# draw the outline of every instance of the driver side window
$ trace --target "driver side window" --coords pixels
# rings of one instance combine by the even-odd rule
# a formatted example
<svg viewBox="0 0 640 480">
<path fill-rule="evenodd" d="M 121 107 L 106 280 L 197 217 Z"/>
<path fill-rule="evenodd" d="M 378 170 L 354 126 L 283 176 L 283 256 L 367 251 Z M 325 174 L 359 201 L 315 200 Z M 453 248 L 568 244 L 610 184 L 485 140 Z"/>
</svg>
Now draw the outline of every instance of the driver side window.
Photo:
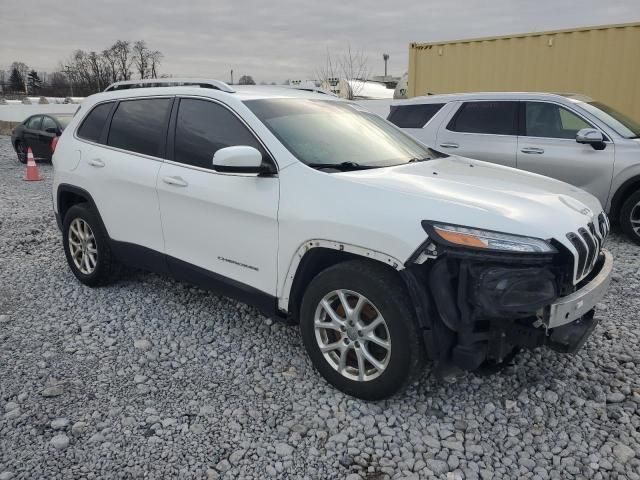
<svg viewBox="0 0 640 480">
<path fill-rule="evenodd" d="M 534 137 L 556 138 L 565 139 L 575 139 L 577 132 L 584 128 L 594 128 L 580 117 L 567 109 L 555 104 L 543 102 L 525 102 L 525 136 Z"/>
<path fill-rule="evenodd" d="M 212 162 L 214 153 L 219 149 L 231 146 L 250 146 L 255 148 L 263 154 L 263 165 L 268 158 L 262 145 L 241 121 L 228 109 L 211 101 L 187 98 L 181 98 L 176 120 L 175 137 L 174 160 L 181 163 L 209 169 L 213 169 Z"/>
</svg>

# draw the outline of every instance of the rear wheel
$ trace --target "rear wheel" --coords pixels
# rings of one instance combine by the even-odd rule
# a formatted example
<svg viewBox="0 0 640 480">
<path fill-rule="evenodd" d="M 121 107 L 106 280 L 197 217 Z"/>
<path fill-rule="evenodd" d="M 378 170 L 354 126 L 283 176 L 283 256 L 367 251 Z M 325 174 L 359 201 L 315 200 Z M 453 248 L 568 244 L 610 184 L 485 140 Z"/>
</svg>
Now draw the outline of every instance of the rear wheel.
<svg viewBox="0 0 640 480">
<path fill-rule="evenodd" d="M 320 273 L 309 285 L 303 299 L 301 311 L 300 326 L 305 347 L 314 365 L 329 383 L 347 394 L 367 400 L 376 400 L 389 397 L 405 388 L 421 369 L 423 354 L 416 323 L 408 297 L 398 277 L 384 265 L 376 265 L 370 262 L 357 260 L 338 264 Z"/>
<path fill-rule="evenodd" d="M 627 236 L 635 243 L 640 244 L 640 191 L 635 191 L 624 203 L 620 212 L 620 226 Z"/>
<path fill-rule="evenodd" d="M 107 236 L 97 215 L 85 202 L 71 207 L 66 214 L 63 224 L 63 242 L 65 254 L 70 268 L 78 280 L 87 286 L 96 286 L 108 283 L 112 280 L 116 270 Z"/>
<path fill-rule="evenodd" d="M 16 152 L 18 159 L 19 163 L 26 164 L 27 160 L 27 154 L 26 149 L 24 145 L 21 141 L 17 141 L 15 145 Z"/>
</svg>

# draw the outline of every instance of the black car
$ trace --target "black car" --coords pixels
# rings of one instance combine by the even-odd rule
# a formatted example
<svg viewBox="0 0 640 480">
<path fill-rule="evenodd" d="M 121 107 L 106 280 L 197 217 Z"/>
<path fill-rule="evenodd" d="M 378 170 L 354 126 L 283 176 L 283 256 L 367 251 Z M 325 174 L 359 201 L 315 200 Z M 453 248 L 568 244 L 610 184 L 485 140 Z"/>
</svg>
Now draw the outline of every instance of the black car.
<svg viewBox="0 0 640 480">
<path fill-rule="evenodd" d="M 59 136 L 71 120 L 73 116 L 72 114 L 37 114 L 29 117 L 12 131 L 12 144 L 21 163 L 26 163 L 27 159 L 27 149 L 31 147 L 35 159 L 51 161 L 52 153 L 52 142 L 54 138 Z"/>
</svg>

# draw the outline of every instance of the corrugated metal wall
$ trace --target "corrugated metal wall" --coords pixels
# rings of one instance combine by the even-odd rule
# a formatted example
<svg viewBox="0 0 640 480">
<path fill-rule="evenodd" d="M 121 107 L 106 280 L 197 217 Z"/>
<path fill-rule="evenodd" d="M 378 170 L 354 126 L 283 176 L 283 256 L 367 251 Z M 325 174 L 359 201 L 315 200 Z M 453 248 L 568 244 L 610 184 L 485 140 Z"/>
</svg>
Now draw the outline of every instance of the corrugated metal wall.
<svg viewBox="0 0 640 480">
<path fill-rule="evenodd" d="M 583 93 L 612 106 L 640 121 L 640 23 L 634 23 L 512 36 L 439 43 L 415 43 L 410 45 L 409 56 L 409 96 L 478 91 L 538 91 Z"/>
</svg>

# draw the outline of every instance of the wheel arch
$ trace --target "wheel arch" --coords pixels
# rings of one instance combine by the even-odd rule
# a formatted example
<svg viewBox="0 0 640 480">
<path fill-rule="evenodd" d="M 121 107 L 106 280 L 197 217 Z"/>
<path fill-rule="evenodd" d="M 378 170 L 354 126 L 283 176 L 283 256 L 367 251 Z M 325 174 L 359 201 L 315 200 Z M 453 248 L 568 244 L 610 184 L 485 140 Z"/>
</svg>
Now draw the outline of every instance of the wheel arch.
<svg viewBox="0 0 640 480">
<path fill-rule="evenodd" d="M 279 296 L 279 309 L 288 313 L 289 317 L 297 321 L 302 298 L 307 287 L 311 280 L 325 269 L 348 260 L 362 259 L 383 264 L 396 271 L 402 270 L 404 266 L 402 262 L 395 258 L 374 250 L 345 243 L 317 239 L 308 241 L 299 247 L 291 262 Z"/>
<path fill-rule="evenodd" d="M 609 212 L 609 216 L 612 222 L 618 223 L 620 213 L 622 206 L 627 198 L 636 191 L 640 189 L 640 173 L 628 179 L 617 189 L 612 198 Z"/>
<path fill-rule="evenodd" d="M 102 219 L 98 208 L 89 192 L 77 186 L 66 184 L 60 184 L 57 189 L 56 197 L 57 203 L 57 213 L 56 215 L 59 227 L 62 229 L 62 225 L 66 214 L 72 206 L 82 203 L 88 203 L 95 212 L 102 227 L 108 236 L 108 231 Z"/>
</svg>

